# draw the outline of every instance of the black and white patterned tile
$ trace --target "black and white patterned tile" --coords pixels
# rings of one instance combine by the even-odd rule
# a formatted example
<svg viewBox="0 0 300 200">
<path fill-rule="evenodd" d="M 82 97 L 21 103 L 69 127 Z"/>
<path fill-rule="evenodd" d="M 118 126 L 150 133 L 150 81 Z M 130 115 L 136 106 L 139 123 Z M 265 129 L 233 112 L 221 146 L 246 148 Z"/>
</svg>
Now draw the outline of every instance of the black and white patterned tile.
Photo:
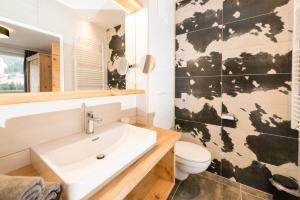
<svg viewBox="0 0 300 200">
<path fill-rule="evenodd" d="M 212 156 L 212 162 L 208 170 L 213 173 L 220 174 L 221 174 L 221 165 L 220 167 L 221 159 L 221 153 L 220 149 L 222 148 L 223 144 L 223 143 L 220 136 L 221 131 L 221 127 L 219 126 L 211 125 L 207 124 L 176 119 L 175 124 L 176 130 L 182 133 L 182 140 L 194 143 L 202 146 L 208 149 L 210 152 Z"/>
<path fill-rule="evenodd" d="M 259 95 L 266 95 L 266 97 L 269 101 L 268 94 L 269 90 L 274 94 L 284 94 L 288 99 L 291 89 L 291 74 L 274 74 L 270 75 L 255 75 L 233 76 L 222 76 L 222 90 L 223 94 L 234 97 L 244 94 L 251 94 L 255 92 L 266 92 Z M 286 101 L 282 102 L 286 104 Z M 225 98 L 226 100 L 226 95 Z"/>
<path fill-rule="evenodd" d="M 225 158 L 231 158 L 232 163 L 237 164 L 238 160 L 241 159 L 255 160 L 275 167 L 276 166 L 280 168 L 280 166 L 289 166 L 289 168 L 295 170 L 288 171 L 282 167 L 282 173 L 293 177 L 297 177 L 298 155 L 298 143 L 297 139 L 293 138 L 283 137 L 279 137 L 275 135 L 243 130 L 232 128 L 223 127 L 222 130 L 226 132 L 227 136 L 227 142 L 231 148 L 230 151 L 223 151 L 225 154 Z"/>
<path fill-rule="evenodd" d="M 237 120 L 235 128 L 239 129 L 239 130 L 254 131 L 287 137 L 298 138 L 298 132 L 290 128 L 290 114 L 291 116 L 290 107 L 290 75 L 278 74 L 280 75 L 262 75 L 240 76 L 227 76 L 223 77 L 223 95 L 222 93 L 223 108 L 226 112 L 234 114 Z M 222 126 L 226 126 L 225 122 Z M 249 76 L 248 80 L 245 79 Z"/>
<path fill-rule="evenodd" d="M 223 72 L 223 75 L 240 75 L 247 74 L 251 75 L 256 74 L 270 74 L 291 73 L 292 63 L 292 47 L 290 42 L 283 42 L 269 45 L 253 46 L 249 47 L 245 47 L 233 50 L 227 50 L 222 53 L 223 64 L 222 68 Z"/>
<path fill-rule="evenodd" d="M 221 125 L 221 117 L 220 119 L 221 111 L 221 76 L 217 77 L 204 77 L 182 78 L 176 78 L 176 83 L 175 96 L 176 94 L 175 103 L 175 114 L 176 118 L 181 119 L 204 123 L 217 125 Z M 182 95 L 186 95 L 186 100 L 184 103 L 181 98 Z"/>
<path fill-rule="evenodd" d="M 178 119 L 176 119 L 175 122 L 176 126 L 176 130 L 183 133 L 182 137 L 186 140 L 200 145 L 208 148 L 214 151 L 214 149 L 218 149 L 222 146 L 222 142 L 219 136 L 220 136 L 221 128 L 220 126 L 212 125 L 196 122 L 187 121 Z M 218 157 L 220 156 L 215 156 Z"/>
<path fill-rule="evenodd" d="M 181 97 L 181 93 L 186 93 L 190 95 L 192 95 L 197 98 L 204 98 L 209 100 L 213 100 L 215 98 L 221 97 L 221 77 L 219 76 L 215 76 L 211 77 L 201 77 L 181 78 L 176 78 L 176 83 L 175 87 L 176 87 L 175 91 L 175 95 L 176 99 Z"/>
<path fill-rule="evenodd" d="M 292 14 L 290 6 L 283 6 L 278 11 L 269 14 L 256 16 L 248 19 L 237 21 L 230 23 L 224 24 L 223 37 L 223 52 L 228 50 L 245 49 L 252 47 L 257 47 L 257 49 L 266 50 L 270 49 L 270 45 L 278 43 L 287 42 L 291 44 L 293 33 L 292 34 L 293 27 L 292 18 Z M 280 49 L 278 49 L 278 53 L 280 53 Z"/>
<path fill-rule="evenodd" d="M 280 174 L 287 177 L 292 177 L 297 180 L 298 176 L 298 140 L 293 138 L 283 137 L 279 137 L 275 135 L 261 133 L 233 128 L 227 128 L 223 127 L 223 129 L 226 133 L 227 140 L 230 148 L 234 144 L 232 150 L 226 152 L 224 151 L 221 164 L 222 169 L 221 171 L 223 176 L 258 189 L 271 193 L 273 189 L 268 179 L 272 177 L 275 174 Z"/>
<path fill-rule="evenodd" d="M 205 146 L 214 156 L 209 170 L 231 179 L 267 192 L 273 192 L 274 188 L 268 180 L 274 173 L 289 177 L 298 178 L 298 132 L 290 128 L 290 120 L 292 48 L 292 33 L 293 19 L 292 14 L 293 0 L 225 0 L 221 1 L 207 0 L 177 0 L 176 5 L 176 84 L 175 101 L 176 125 L 178 129 L 183 132 L 184 139 Z M 235 114 L 236 121 L 219 120 L 222 112 Z M 187 97 L 184 103 L 181 98 L 182 94 Z M 222 14 L 224 22 L 219 18 Z M 220 96 L 218 91 L 222 91 Z"/>
<path fill-rule="evenodd" d="M 223 3 L 223 7 L 224 13 L 223 17 L 224 23 L 240 20 L 270 13 L 279 14 L 277 13 L 283 10 L 284 11 L 289 10 L 289 12 L 292 8 L 293 1 L 291 0 L 275 0 L 277 1 L 271 0 L 224 0 Z"/>
<path fill-rule="evenodd" d="M 108 70 L 108 75 L 107 73 L 108 79 L 109 81 L 116 80 L 125 80 L 126 75 L 125 77 L 125 75 L 120 75 L 117 70 L 118 69 L 115 69 L 111 71 Z"/>
<path fill-rule="evenodd" d="M 290 176 L 297 178 L 298 158 L 298 140 L 296 139 L 285 137 L 278 137 L 273 135 L 261 133 L 256 135 L 249 135 L 246 137 L 246 141 L 245 145 L 253 152 L 254 152 L 256 156 L 258 161 L 275 166 L 290 165 L 290 170 L 292 166 L 294 170 L 290 171 L 286 171 L 286 168 L 284 171 Z"/>
<path fill-rule="evenodd" d="M 216 27 L 180 35 L 176 35 L 176 77 L 204 76 L 220 75 L 221 66 L 222 60 L 221 54 L 222 30 Z"/>
<path fill-rule="evenodd" d="M 274 174 L 279 174 L 288 177 L 293 177 L 296 181 L 298 176 L 297 169 L 297 165 L 293 161 L 278 166 L 266 163 L 260 161 L 238 156 L 234 154 L 225 154 L 221 161 L 221 172 L 223 176 L 229 179 L 269 193 L 273 193 L 274 189 L 269 180 Z M 279 147 L 275 147 L 271 149 L 266 149 L 263 151 L 270 151 Z M 271 136 L 277 139 L 281 137 Z M 298 142 L 296 140 L 290 144 Z M 277 155 L 279 158 L 283 154 Z M 289 155 L 292 159 L 294 156 Z M 294 140 L 293 138 L 288 140 Z M 263 153 L 265 155 L 269 153 Z"/>
<path fill-rule="evenodd" d="M 108 61 L 107 65 L 108 73 L 108 84 L 109 88 L 113 88 L 124 89 L 126 88 L 126 84 L 125 75 L 121 75 L 117 72 L 117 68 L 116 63 L 118 59 L 125 56 L 125 30 L 124 25 L 120 25 L 110 29 L 107 29 L 106 36 L 107 34 L 108 48 L 108 52 L 107 57 L 108 55 L 107 61 Z"/>
<path fill-rule="evenodd" d="M 109 80 L 108 83 L 108 88 L 111 89 L 122 89 L 122 90 L 126 89 L 126 80 L 122 79 L 118 80 Z"/>
<path fill-rule="evenodd" d="M 177 35 L 194 31 L 207 28 L 214 27 L 222 25 L 222 0 L 176 0 L 176 33 Z"/>
</svg>

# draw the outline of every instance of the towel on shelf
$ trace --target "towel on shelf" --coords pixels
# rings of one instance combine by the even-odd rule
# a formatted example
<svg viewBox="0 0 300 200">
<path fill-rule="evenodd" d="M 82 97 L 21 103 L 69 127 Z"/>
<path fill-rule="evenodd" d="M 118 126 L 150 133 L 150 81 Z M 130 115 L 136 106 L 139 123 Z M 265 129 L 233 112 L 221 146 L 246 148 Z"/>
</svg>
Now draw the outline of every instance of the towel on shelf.
<svg viewBox="0 0 300 200">
<path fill-rule="evenodd" d="M 43 189 L 45 184 L 43 179 L 40 177 L 27 177 L 0 175 L 0 200 L 36 200 L 40 199 L 43 193 Z"/>
<path fill-rule="evenodd" d="M 61 185 L 59 184 L 54 183 L 50 183 L 46 182 L 44 189 L 43 187 L 43 192 L 41 197 L 40 200 L 59 200 L 62 190 Z"/>
</svg>

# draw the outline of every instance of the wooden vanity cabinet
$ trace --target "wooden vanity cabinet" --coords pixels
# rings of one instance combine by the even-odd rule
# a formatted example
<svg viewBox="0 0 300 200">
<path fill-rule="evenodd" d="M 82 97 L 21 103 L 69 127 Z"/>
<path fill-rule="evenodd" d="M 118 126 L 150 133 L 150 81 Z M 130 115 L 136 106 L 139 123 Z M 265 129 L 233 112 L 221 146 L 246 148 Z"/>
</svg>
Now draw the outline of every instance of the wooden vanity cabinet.
<svg viewBox="0 0 300 200">
<path fill-rule="evenodd" d="M 171 192 L 175 184 L 175 162 L 174 147 L 168 151 L 168 152 L 154 167 L 135 187 L 126 197 L 125 200 L 141 200 L 139 199 L 148 200 L 166 200 Z"/>
<path fill-rule="evenodd" d="M 153 130 L 157 132 L 157 144 L 143 156 L 106 184 L 104 187 L 97 191 L 92 196 L 87 199 L 91 200 L 166 200 L 171 192 L 175 184 L 175 159 L 174 148 L 176 141 L 180 139 L 180 134 L 171 130 L 167 130 L 140 124 L 135 124 L 137 126 Z M 18 176 L 22 175 L 29 176 L 38 176 L 38 174 L 31 165 L 15 171 L 8 174 Z M 51 176 L 47 177 L 44 177 L 46 181 L 51 181 Z"/>
<path fill-rule="evenodd" d="M 157 144 L 148 152 L 138 160 L 126 169 L 119 175 L 111 181 L 93 196 L 88 200 L 160 200 L 166 200 L 171 192 L 175 184 L 175 159 L 174 148 L 176 141 L 180 139 L 180 134 L 174 131 L 154 127 L 140 124 L 136 124 L 136 126 L 153 130 L 157 132 Z"/>
</svg>

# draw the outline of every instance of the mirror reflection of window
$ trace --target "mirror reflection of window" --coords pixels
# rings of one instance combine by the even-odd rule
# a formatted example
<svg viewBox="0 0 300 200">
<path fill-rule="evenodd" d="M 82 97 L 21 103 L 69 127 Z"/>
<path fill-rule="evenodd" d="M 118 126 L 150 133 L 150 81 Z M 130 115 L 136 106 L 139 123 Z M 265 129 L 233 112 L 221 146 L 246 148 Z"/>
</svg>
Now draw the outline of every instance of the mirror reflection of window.
<svg viewBox="0 0 300 200">
<path fill-rule="evenodd" d="M 25 84 L 24 75 L 24 54 L 20 53 L 14 53 L 0 52 L 0 93 L 10 93 L 23 92 L 25 91 L 24 82 Z"/>
<path fill-rule="evenodd" d="M 50 32 L 15 21 L 3 17 L 0 21 L 0 27 L 5 27 L 7 31 L 7 37 L 0 38 L 0 93 L 20 93 L 60 91 L 60 84 L 61 68 L 62 68 L 60 60 L 60 43 L 62 39 L 62 36 L 55 33 Z"/>
</svg>

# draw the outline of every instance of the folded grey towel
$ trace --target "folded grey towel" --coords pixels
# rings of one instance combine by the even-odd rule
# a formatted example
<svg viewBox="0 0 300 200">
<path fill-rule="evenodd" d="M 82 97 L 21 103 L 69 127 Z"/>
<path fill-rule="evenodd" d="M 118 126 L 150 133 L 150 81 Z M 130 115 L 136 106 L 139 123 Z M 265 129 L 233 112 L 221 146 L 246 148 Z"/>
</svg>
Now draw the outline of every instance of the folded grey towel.
<svg viewBox="0 0 300 200">
<path fill-rule="evenodd" d="M 1 175 L 0 173 L 0 200 L 37 200 L 41 197 L 44 185 L 44 180 L 40 177 L 27 177 L 11 176 Z"/>
<path fill-rule="evenodd" d="M 61 193 L 62 189 L 60 185 L 61 184 L 52 183 L 48 183 L 48 181 L 43 189 L 43 193 L 40 199 L 38 200 L 59 200 Z"/>
</svg>

